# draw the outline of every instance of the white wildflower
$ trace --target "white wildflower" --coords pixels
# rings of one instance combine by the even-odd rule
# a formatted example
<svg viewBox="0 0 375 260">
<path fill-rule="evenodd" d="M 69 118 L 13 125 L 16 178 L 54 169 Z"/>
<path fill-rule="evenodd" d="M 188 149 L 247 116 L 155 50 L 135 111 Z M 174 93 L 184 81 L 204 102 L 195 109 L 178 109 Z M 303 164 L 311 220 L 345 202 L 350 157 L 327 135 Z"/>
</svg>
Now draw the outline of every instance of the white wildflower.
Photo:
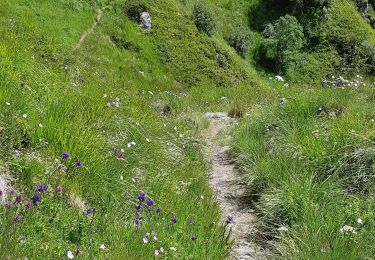
<svg viewBox="0 0 375 260">
<path fill-rule="evenodd" d="M 358 217 L 357 222 L 359 225 L 363 225 L 364 223 L 364 222 L 360 217 L 359 219 Z"/>
<path fill-rule="evenodd" d="M 105 93 L 104 95 L 103 93 L 103 97 L 106 98 L 109 96 Z"/>
<path fill-rule="evenodd" d="M 27 114 L 23 114 L 22 117 L 26 119 L 28 116 Z"/>
<path fill-rule="evenodd" d="M 155 254 L 156 256 L 160 254 L 159 250 L 155 250 Z"/>
<path fill-rule="evenodd" d="M 161 254 L 162 253 L 164 253 L 164 248 L 162 246 L 160 249 Z"/>
<path fill-rule="evenodd" d="M 74 254 L 70 251 L 68 251 L 67 254 L 68 259 L 73 259 L 74 258 Z"/>
<path fill-rule="evenodd" d="M 275 79 L 278 81 L 282 81 L 283 82 L 284 81 L 283 77 L 282 77 L 278 75 L 274 77 L 276 78 Z"/>
<path fill-rule="evenodd" d="M 315 129 L 317 130 L 313 130 L 312 133 L 315 138 L 319 137 L 319 130 Z"/>
<path fill-rule="evenodd" d="M 101 243 L 99 247 L 102 251 L 103 250 L 107 249 L 106 245 L 103 243 L 102 244 Z"/>
<path fill-rule="evenodd" d="M 150 240 L 146 237 L 143 237 L 143 241 L 146 245 L 149 241 Z"/>
<path fill-rule="evenodd" d="M 9 106 L 12 104 L 9 102 L 5 102 L 6 105 Z"/>
<path fill-rule="evenodd" d="M 278 231 L 285 232 L 289 230 L 288 227 L 282 226 L 278 228 Z"/>
<path fill-rule="evenodd" d="M 355 228 L 352 227 L 347 225 L 344 225 L 341 229 L 340 227 L 340 232 L 343 233 L 351 233 L 356 234 L 356 232 Z"/>
<path fill-rule="evenodd" d="M 43 126 L 40 122 L 38 125 L 39 128 L 43 128 Z"/>
</svg>

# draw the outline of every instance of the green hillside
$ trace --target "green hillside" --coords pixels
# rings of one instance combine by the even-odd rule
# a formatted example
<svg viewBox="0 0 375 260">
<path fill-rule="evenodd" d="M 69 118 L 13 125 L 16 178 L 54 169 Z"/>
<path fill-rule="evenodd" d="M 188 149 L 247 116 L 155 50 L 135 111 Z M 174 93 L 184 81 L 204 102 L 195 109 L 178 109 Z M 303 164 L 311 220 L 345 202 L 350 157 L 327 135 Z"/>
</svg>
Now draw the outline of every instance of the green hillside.
<svg viewBox="0 0 375 260">
<path fill-rule="evenodd" d="M 223 111 L 236 118 L 236 126 L 232 132 L 231 155 L 247 188 L 246 205 L 253 208 L 258 218 L 256 235 L 250 238 L 270 253 L 272 259 L 370 259 L 374 256 L 375 210 L 375 110 L 374 69 L 375 63 L 375 33 L 369 17 L 374 13 L 375 3 L 369 1 L 368 18 L 360 14 L 363 1 L 337 0 L 292 1 L 267 0 L 3 0 L 0 11 L 0 259 L 80 259 L 228 259 L 233 243 L 208 178 L 211 167 L 207 160 L 204 133 L 209 123 L 203 113 Z M 139 27 L 139 14 L 145 11 L 151 15 L 152 26 L 149 30 Z"/>
</svg>

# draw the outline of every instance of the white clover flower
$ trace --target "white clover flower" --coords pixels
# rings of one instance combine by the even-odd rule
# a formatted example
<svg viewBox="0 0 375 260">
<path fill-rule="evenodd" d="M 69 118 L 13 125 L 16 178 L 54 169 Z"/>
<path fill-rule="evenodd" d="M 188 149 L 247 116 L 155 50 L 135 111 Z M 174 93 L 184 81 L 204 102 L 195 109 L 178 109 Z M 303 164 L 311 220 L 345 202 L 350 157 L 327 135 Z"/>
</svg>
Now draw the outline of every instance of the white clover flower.
<svg viewBox="0 0 375 260">
<path fill-rule="evenodd" d="M 358 217 L 357 222 L 359 225 L 363 225 L 364 223 L 364 222 L 360 217 L 359 219 Z"/>
<path fill-rule="evenodd" d="M 40 123 L 39 122 L 38 127 L 43 128 L 43 125 Z"/>
</svg>

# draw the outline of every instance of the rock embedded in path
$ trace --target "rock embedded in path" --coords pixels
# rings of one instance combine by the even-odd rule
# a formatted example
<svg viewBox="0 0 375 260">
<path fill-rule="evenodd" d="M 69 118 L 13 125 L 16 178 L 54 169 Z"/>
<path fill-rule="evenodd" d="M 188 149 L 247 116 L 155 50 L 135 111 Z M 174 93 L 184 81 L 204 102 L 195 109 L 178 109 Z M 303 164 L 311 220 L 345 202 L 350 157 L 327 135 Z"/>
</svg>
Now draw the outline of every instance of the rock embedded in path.
<svg viewBox="0 0 375 260">
<path fill-rule="evenodd" d="M 149 12 L 142 12 L 140 15 L 140 27 L 146 30 L 150 30 L 152 26 L 151 21 L 151 16 Z"/>
<path fill-rule="evenodd" d="M 221 112 L 207 112 L 206 114 L 205 112 L 205 117 L 209 119 L 213 119 L 220 120 L 224 119 L 225 120 L 229 120 L 230 118 L 228 114 L 229 113 Z"/>
</svg>

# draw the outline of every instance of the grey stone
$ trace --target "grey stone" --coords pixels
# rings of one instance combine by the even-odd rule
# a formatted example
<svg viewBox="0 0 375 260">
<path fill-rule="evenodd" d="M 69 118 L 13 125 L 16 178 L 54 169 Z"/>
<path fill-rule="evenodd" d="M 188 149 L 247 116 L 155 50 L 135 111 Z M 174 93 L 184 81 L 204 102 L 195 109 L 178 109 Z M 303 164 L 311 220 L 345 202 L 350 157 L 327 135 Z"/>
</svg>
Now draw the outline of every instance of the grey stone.
<svg viewBox="0 0 375 260">
<path fill-rule="evenodd" d="M 149 12 L 142 12 L 140 16 L 140 24 L 138 25 L 142 26 L 140 27 L 146 30 L 150 30 L 152 26 L 151 19 L 151 14 L 150 16 Z"/>
</svg>

